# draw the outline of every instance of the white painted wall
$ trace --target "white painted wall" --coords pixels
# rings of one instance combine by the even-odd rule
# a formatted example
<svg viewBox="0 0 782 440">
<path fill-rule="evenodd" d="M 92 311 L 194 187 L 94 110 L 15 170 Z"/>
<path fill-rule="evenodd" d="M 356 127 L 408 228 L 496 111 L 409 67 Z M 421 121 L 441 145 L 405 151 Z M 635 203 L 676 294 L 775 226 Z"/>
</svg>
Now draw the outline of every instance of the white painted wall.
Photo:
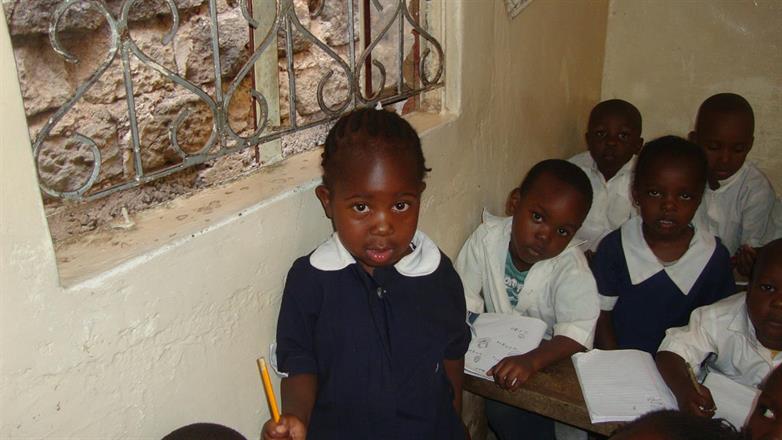
<svg viewBox="0 0 782 440">
<path fill-rule="evenodd" d="M 330 228 L 311 190 L 316 180 L 253 207 L 239 215 L 75 286 L 62 289 L 38 191 L 5 20 L 0 20 L 0 102 L 4 103 L 0 123 L 0 425 L 0 438 L 158 438 L 179 426 L 196 421 L 219 422 L 233 427 L 254 439 L 267 416 L 254 360 L 272 340 L 284 277 L 294 257 L 307 253 L 328 236 Z M 505 13 L 503 2 L 488 0 L 446 1 L 447 105 L 457 117 L 424 134 L 424 150 L 432 171 L 425 194 L 421 225 L 452 257 L 477 223 L 483 205 L 501 213 L 507 193 L 534 162 L 546 157 L 567 157 L 580 148 L 587 113 L 600 97 L 607 2 L 534 2 L 512 22 Z"/>
<path fill-rule="evenodd" d="M 748 158 L 756 161 L 771 179 L 778 193 L 782 193 L 782 131 L 778 128 L 782 115 L 782 3 L 778 0 L 657 0 L 653 1 L 611 0 L 609 13 L 602 95 L 604 99 L 623 98 L 635 104 L 642 113 L 644 121 L 644 137 L 648 140 L 666 134 L 686 135 L 692 129 L 698 106 L 706 98 L 716 93 L 728 91 L 741 94 L 752 104 L 756 117 L 755 144 Z"/>
</svg>

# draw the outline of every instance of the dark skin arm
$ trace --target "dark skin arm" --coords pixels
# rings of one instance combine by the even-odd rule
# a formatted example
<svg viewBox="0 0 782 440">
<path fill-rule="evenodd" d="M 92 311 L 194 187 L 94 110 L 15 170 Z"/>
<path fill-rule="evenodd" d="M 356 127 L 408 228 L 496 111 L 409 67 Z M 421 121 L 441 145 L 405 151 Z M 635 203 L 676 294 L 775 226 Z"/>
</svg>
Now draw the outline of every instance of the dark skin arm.
<svg viewBox="0 0 782 440">
<path fill-rule="evenodd" d="M 595 343 L 595 348 L 606 350 L 614 350 L 618 348 L 613 325 L 612 315 L 612 311 L 605 311 L 601 310 L 596 326 Z"/>
<path fill-rule="evenodd" d="M 270 419 L 263 425 L 262 440 L 275 440 L 280 439 L 301 440 L 305 439 L 311 413 L 314 405 L 318 387 L 317 378 L 315 374 L 298 374 L 281 380 L 282 407 L 282 413 L 279 424 Z"/>
<path fill-rule="evenodd" d="M 675 396 L 681 411 L 697 416 L 709 418 L 713 417 L 715 409 L 715 405 L 708 388 L 700 384 L 694 384 L 690 376 L 685 360 L 680 356 L 672 352 L 664 351 L 659 351 L 656 356 L 656 363 L 661 375 Z"/>
<path fill-rule="evenodd" d="M 514 392 L 535 373 L 546 366 L 571 356 L 577 352 L 585 350 L 584 346 L 567 337 L 558 335 L 547 341 L 542 341 L 539 347 L 523 355 L 506 357 L 488 371 L 487 374 L 494 377 L 495 383 L 502 388 Z"/>
</svg>

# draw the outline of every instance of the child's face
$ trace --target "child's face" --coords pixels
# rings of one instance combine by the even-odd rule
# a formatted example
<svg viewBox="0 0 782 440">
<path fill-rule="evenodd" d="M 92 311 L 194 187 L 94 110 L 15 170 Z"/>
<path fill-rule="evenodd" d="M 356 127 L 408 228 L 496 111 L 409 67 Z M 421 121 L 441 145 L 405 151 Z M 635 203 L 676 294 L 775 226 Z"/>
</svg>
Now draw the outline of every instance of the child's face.
<svg viewBox="0 0 782 440">
<path fill-rule="evenodd" d="M 527 193 L 522 196 L 518 189 L 511 195 L 511 206 L 513 213 L 513 221 L 510 248 L 510 252 L 514 263 L 519 270 L 526 270 L 537 262 L 554 257 L 563 251 L 581 225 L 588 211 L 588 207 L 583 195 L 571 186 L 549 174 L 541 174 L 537 179 Z"/>
<path fill-rule="evenodd" d="M 709 182 L 713 185 L 730 177 L 738 171 L 745 161 L 747 155 L 751 149 L 754 140 L 752 120 L 746 114 L 735 113 L 711 113 L 702 117 L 696 130 L 690 136 L 692 141 L 699 145 L 704 151 L 707 157 L 709 168 Z"/>
<path fill-rule="evenodd" d="M 586 141 L 591 155 L 600 171 L 607 180 L 614 176 L 640 149 L 643 141 L 640 136 L 640 132 L 628 115 L 621 113 L 604 112 L 593 117 L 590 121 L 586 135 Z"/>
<path fill-rule="evenodd" d="M 672 162 L 663 157 L 651 163 L 645 173 L 636 177 L 636 181 L 632 189 L 632 195 L 639 208 L 644 227 L 644 233 L 647 238 L 666 240 L 672 240 L 680 237 L 688 231 L 690 223 L 700 203 L 704 189 L 702 183 L 685 164 Z"/>
<path fill-rule="evenodd" d="M 774 252 L 770 250 L 765 257 L 759 257 L 755 267 L 746 298 L 748 313 L 755 330 L 758 340 L 766 347 L 773 350 L 782 350 L 782 252 Z"/>
<path fill-rule="evenodd" d="M 376 267 L 393 265 L 410 252 L 410 244 L 417 227 L 421 194 L 426 185 L 418 178 L 416 163 L 412 157 L 406 155 L 371 152 L 367 154 L 344 158 L 339 174 L 328 187 L 321 185 L 315 190 L 327 216 L 331 220 L 344 246 L 369 274 Z"/>
<path fill-rule="evenodd" d="M 747 424 L 747 432 L 750 440 L 782 440 L 782 367 L 777 367 L 772 373 L 764 386 L 761 394 Z"/>
</svg>

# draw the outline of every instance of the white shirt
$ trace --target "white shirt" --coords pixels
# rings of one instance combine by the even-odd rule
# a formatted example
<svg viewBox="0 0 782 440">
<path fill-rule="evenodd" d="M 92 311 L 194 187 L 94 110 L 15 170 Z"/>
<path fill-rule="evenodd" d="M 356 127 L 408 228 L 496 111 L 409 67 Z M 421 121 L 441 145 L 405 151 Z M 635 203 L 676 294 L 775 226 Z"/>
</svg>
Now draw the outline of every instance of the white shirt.
<svg viewBox="0 0 782 440">
<path fill-rule="evenodd" d="M 515 313 L 540 319 L 547 323 L 546 339 L 559 335 L 568 337 L 587 348 L 592 348 L 597 318 L 599 314 L 597 287 L 582 251 L 575 240 L 558 256 L 534 264 L 529 270 L 516 307 L 512 306 L 506 292 L 504 281 L 505 264 L 511 235 L 512 217 L 496 217 L 484 211 L 483 222 L 465 242 L 455 262 L 455 267 L 464 285 L 467 309 L 475 313 L 489 312 L 510 314 Z"/>
<path fill-rule="evenodd" d="M 733 256 L 741 245 L 746 244 L 756 247 L 762 245 L 766 231 L 769 217 L 777 196 L 766 176 L 752 163 L 746 161 L 732 177 L 720 182 L 720 187 L 716 190 L 706 189 L 700 206 L 695 217 L 696 221 L 702 224 L 713 234 L 719 237 Z"/>
<path fill-rule="evenodd" d="M 707 306 L 701 307 L 693 311 L 687 326 L 667 330 L 665 338 L 657 351 L 669 351 L 679 355 L 697 371 L 701 363 L 711 351 L 717 354 L 715 368 L 735 381 L 748 386 L 757 387 L 773 369 L 782 364 L 782 351 L 772 359 L 770 350 L 762 345 L 757 339 L 754 328 L 747 313 L 745 293 L 739 293 Z"/>
<path fill-rule="evenodd" d="M 765 238 L 763 241 L 766 244 L 774 240 L 782 237 L 782 196 L 776 199 L 773 209 L 772 209 L 767 227 Z"/>
<path fill-rule="evenodd" d="M 586 241 L 584 249 L 596 250 L 601 239 L 610 232 L 618 228 L 630 217 L 636 215 L 637 211 L 632 203 L 631 192 L 632 176 L 636 161 L 635 155 L 607 182 L 588 150 L 572 157 L 568 160 L 578 166 L 588 175 L 593 191 L 593 201 L 589 212 L 584 222 L 576 235 L 576 239 Z"/>
</svg>

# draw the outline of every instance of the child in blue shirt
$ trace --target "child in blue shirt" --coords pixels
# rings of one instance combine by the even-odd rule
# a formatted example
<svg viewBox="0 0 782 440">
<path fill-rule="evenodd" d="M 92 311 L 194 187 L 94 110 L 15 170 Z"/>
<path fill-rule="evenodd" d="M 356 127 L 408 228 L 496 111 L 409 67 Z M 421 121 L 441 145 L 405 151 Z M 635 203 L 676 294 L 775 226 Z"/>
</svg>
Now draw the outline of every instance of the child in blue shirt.
<svg viewBox="0 0 782 440">
<path fill-rule="evenodd" d="M 632 189 L 632 196 L 640 211 L 640 217 L 631 218 L 620 228 L 604 238 L 593 261 L 593 270 L 600 294 L 601 310 L 596 336 L 596 347 L 606 349 L 637 349 L 655 353 L 668 328 L 686 325 L 693 309 L 728 297 L 735 289 L 728 252 L 718 239 L 703 229 L 692 226 L 691 221 L 698 207 L 705 187 L 708 171 L 705 155 L 696 145 L 675 136 L 667 136 L 645 144 L 638 157 Z"/>
<path fill-rule="evenodd" d="M 312 253 L 296 260 L 288 275 L 282 301 L 277 330 L 277 368 L 289 375 L 282 380 L 282 417 L 279 424 L 269 421 L 263 426 L 263 439 L 355 439 L 378 440 L 415 439 L 463 439 L 466 435 L 460 419 L 463 358 L 470 340 L 462 285 L 450 261 L 426 235 L 416 230 L 426 169 L 419 139 L 412 127 L 399 116 L 382 110 L 360 109 L 342 117 L 328 134 L 323 155 L 323 183 L 315 191 L 336 232 Z"/>
</svg>

